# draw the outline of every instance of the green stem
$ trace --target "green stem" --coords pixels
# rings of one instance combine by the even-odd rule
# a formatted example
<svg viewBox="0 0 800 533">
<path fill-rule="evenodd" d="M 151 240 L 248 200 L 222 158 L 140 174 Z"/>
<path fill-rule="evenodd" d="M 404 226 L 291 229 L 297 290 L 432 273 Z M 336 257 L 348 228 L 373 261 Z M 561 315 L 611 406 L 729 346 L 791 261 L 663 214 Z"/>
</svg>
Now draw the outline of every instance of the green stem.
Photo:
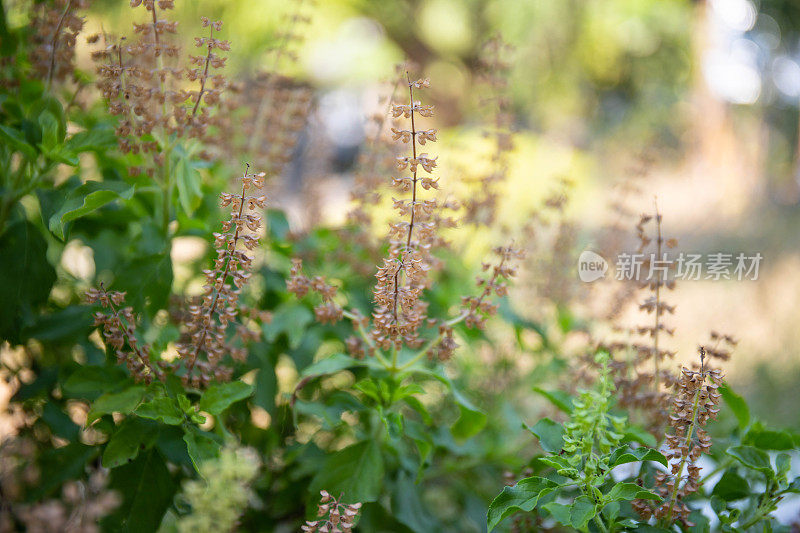
<svg viewBox="0 0 800 533">
<path fill-rule="evenodd" d="M 427 355 L 427 353 L 441 341 L 443 337 L 443 333 L 439 333 L 439 335 L 430 341 L 408 361 L 395 369 L 395 370 L 400 371 L 405 370 Z M 462 313 L 456 317 L 446 322 L 445 324 L 450 327 L 457 324 L 466 318 L 466 313 Z"/>
<path fill-rule="evenodd" d="M 739 526 L 742 530 L 746 530 L 759 522 L 774 509 L 773 494 L 775 487 L 774 483 L 768 480 L 766 489 L 759 500 L 759 504 L 753 516 L 745 523 Z"/>
<path fill-rule="evenodd" d="M 607 528 L 602 520 L 598 514 L 594 514 L 596 515 L 593 518 L 594 522 L 603 533 L 609 533 L 609 529 Z"/>
</svg>

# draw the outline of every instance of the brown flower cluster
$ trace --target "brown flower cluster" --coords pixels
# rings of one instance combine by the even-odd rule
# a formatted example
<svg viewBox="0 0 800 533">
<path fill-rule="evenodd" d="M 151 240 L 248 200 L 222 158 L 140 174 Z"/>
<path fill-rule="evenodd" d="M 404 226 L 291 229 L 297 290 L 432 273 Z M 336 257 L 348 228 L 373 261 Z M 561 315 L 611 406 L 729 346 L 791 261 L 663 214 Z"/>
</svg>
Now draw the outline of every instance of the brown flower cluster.
<svg viewBox="0 0 800 533">
<path fill-rule="evenodd" d="M 356 519 L 362 504 L 360 503 L 345 504 L 341 502 L 342 497 L 336 498 L 332 497 L 326 490 L 322 490 L 320 503 L 318 507 L 318 520 L 306 521 L 305 525 L 301 526 L 301 531 L 311 533 L 311 532 L 328 533 L 351 533 Z"/>
<path fill-rule="evenodd" d="M 78 35 L 83 28 L 84 20 L 75 11 L 87 9 L 89 4 L 88 0 L 56 0 L 51 3 L 37 3 L 32 22 L 33 34 L 32 38 L 34 46 L 31 53 L 31 62 L 37 74 L 46 80 L 48 87 L 53 80 L 64 81 L 73 75 L 74 67 L 75 47 Z"/>
<path fill-rule="evenodd" d="M 301 131 L 307 122 L 308 116 L 313 106 L 313 90 L 309 85 L 282 74 L 286 67 L 297 62 L 296 46 L 303 41 L 303 35 L 312 18 L 305 11 L 306 6 L 314 3 L 307 0 L 294 0 L 292 12 L 287 14 L 281 26 L 283 30 L 278 36 L 278 44 L 270 50 L 266 70 L 257 74 L 251 79 L 244 82 L 239 99 L 238 106 L 249 111 L 239 117 L 235 124 L 229 124 L 221 137 L 224 142 L 230 142 L 237 151 L 243 151 L 251 157 L 255 165 L 266 170 L 270 176 L 280 176 L 291 159 Z"/>
<path fill-rule="evenodd" d="M 675 306 L 665 302 L 665 291 L 675 289 L 675 281 L 666 276 L 666 256 L 665 249 L 677 246 L 676 239 L 665 239 L 662 233 L 662 216 L 656 205 L 655 215 L 642 215 L 636 227 L 639 246 L 637 253 L 645 254 L 640 273 L 641 277 L 650 279 L 640 286 L 649 294 L 639 305 L 639 309 L 651 317 L 651 323 L 623 329 L 630 337 L 640 337 L 642 341 L 610 343 L 603 347 L 612 353 L 627 352 L 633 356 L 629 358 L 616 358 L 611 362 L 621 406 L 630 409 L 639 409 L 645 417 L 649 431 L 659 437 L 668 421 L 670 396 L 668 390 L 676 381 L 677 377 L 668 369 L 664 367 L 664 361 L 674 357 L 675 352 L 664 348 L 663 335 L 673 336 L 675 331 L 664 322 L 664 315 L 675 313 Z M 648 236 L 648 225 L 653 226 L 653 237 Z"/>
<path fill-rule="evenodd" d="M 696 464 L 701 455 L 709 451 L 712 443 L 711 438 L 704 428 L 709 419 L 715 419 L 719 411 L 720 394 L 718 389 L 722 382 L 722 376 L 719 370 L 706 368 L 705 348 L 699 347 L 701 363 L 699 371 L 683 368 L 672 399 L 672 412 L 669 418 L 669 424 L 673 432 L 666 435 L 667 451 L 665 455 L 670 462 L 670 472 L 659 472 L 656 476 L 656 485 L 663 499 L 662 503 L 653 509 L 644 501 L 636 500 L 633 505 L 646 520 L 653 516 L 662 522 L 670 525 L 674 519 L 679 519 L 688 527 L 692 525 L 688 520 L 690 510 L 683 501 L 686 496 L 696 492 L 700 487 L 700 467 Z"/>
<path fill-rule="evenodd" d="M 298 298 L 302 298 L 311 291 L 318 293 L 322 299 L 322 303 L 318 305 L 314 308 L 316 319 L 322 323 L 335 323 L 342 319 L 343 313 L 343 309 L 333 300 L 337 291 L 336 287 L 327 283 L 321 276 L 317 276 L 310 278 L 302 274 L 302 260 L 296 258 L 292 260 L 292 265 L 289 278 L 287 281 L 287 290 L 295 294 Z"/>
<path fill-rule="evenodd" d="M 212 109 L 220 104 L 221 95 L 228 83 L 218 71 L 226 62 L 217 52 L 230 50 L 230 43 L 214 36 L 222 27 L 221 21 L 211 21 L 205 17 L 201 18 L 203 27 L 209 28 L 209 37 L 195 37 L 195 46 L 207 49 L 204 55 L 189 55 L 187 68 L 179 68 L 179 47 L 171 41 L 177 30 L 177 23 L 166 19 L 164 11 L 174 9 L 174 0 L 131 0 L 131 8 L 143 6 L 149 14 L 150 21 L 143 23 L 133 23 L 136 40 L 129 45 L 125 37 L 111 43 L 109 38 L 104 38 L 105 46 L 91 55 L 98 64 L 98 87 L 108 102 L 110 113 L 120 117 L 116 132 L 120 149 L 125 153 L 145 153 L 150 155 L 156 168 L 160 168 L 166 175 L 170 148 L 177 138 L 184 137 L 207 140 L 209 126 L 220 126 L 221 114 L 212 114 Z M 153 177 L 155 168 L 133 169 L 136 173 L 143 170 Z M 184 88 L 186 82 L 198 84 L 196 91 Z M 207 151 L 200 156 L 211 157 Z"/>
<path fill-rule="evenodd" d="M 497 265 L 484 265 L 484 271 L 492 271 L 478 280 L 480 295 L 464 297 L 462 314 L 450 320 L 442 321 L 427 317 L 428 304 L 422 299 L 422 292 L 431 285 L 430 272 L 443 264 L 431 252 L 447 244 L 438 229 L 457 226 L 449 212 L 459 208 L 456 202 L 422 198 L 423 192 L 439 189 L 438 179 L 433 174 L 437 165 L 437 158 L 420 151 L 421 147 L 437 141 L 436 129 L 418 127 L 419 117 L 433 117 L 433 107 L 415 99 L 414 90 L 430 87 L 427 79 L 412 80 L 406 75 L 409 99 L 407 104 L 392 104 L 391 117 L 409 119 L 409 128 L 404 128 L 392 123 L 391 132 L 394 139 L 410 146 L 410 154 L 395 157 L 395 167 L 406 175 L 392 178 L 391 187 L 404 194 L 403 198 L 393 198 L 394 207 L 401 219 L 390 224 L 388 256 L 384 258 L 376 273 L 377 282 L 373 290 L 374 302 L 371 322 L 359 312 L 342 309 L 334 300 L 336 289 L 319 277 L 310 278 L 301 273 L 302 261 L 294 260 L 287 286 L 288 290 L 301 298 L 310 292 L 319 293 L 323 303 L 315 308 L 316 317 L 323 322 L 332 322 L 347 317 L 357 327 L 360 338 L 353 336 L 345 341 L 348 352 L 358 358 L 374 354 L 386 365 L 396 365 L 396 351 L 405 346 L 414 349 L 422 347 L 425 341 L 420 334 L 423 329 L 438 328 L 438 333 L 417 355 L 447 360 L 457 347 L 452 326 L 463 321 L 470 327 L 481 327 L 497 307 L 487 300 L 491 295 L 504 296 L 507 290 L 505 281 L 516 273 L 516 268 L 510 264 L 511 260 L 522 257 L 522 252 L 510 246 L 495 249 L 500 258 Z M 392 351 L 391 363 L 382 357 L 381 350 Z"/>
<path fill-rule="evenodd" d="M 478 81 L 484 85 L 486 94 L 481 100 L 481 108 L 491 110 L 490 127 L 484 132 L 485 136 L 491 138 L 493 143 L 493 152 L 491 158 L 491 170 L 475 179 L 476 189 L 464 203 L 465 211 L 464 218 L 465 222 L 480 225 L 489 225 L 495 220 L 499 196 L 498 185 L 506 179 L 508 172 L 508 155 L 513 149 L 511 101 L 508 95 L 508 79 L 510 64 L 507 59 L 515 50 L 498 35 L 485 42 L 478 59 Z"/>
<path fill-rule="evenodd" d="M 109 292 L 103 288 L 86 291 L 88 302 L 99 303 L 108 311 L 95 313 L 95 324 L 103 326 L 104 342 L 116 350 L 118 362 L 126 364 L 135 379 L 149 383 L 155 379 L 164 380 L 166 371 L 179 372 L 185 384 L 201 389 L 213 381 L 225 381 L 231 378 L 233 370 L 222 362 L 226 355 L 239 362 L 246 358 L 246 350 L 240 345 L 258 340 L 260 332 L 237 320 L 244 313 L 252 322 L 269 319 L 269 315 L 239 305 L 239 294 L 250 277 L 254 262 L 252 251 L 258 247 L 262 218 L 256 211 L 265 208 L 266 197 L 249 195 L 248 191 L 263 187 L 265 176 L 263 172 L 251 174 L 248 167 L 243 176 L 241 194 L 221 193 L 221 205 L 232 210 L 231 218 L 223 223 L 222 232 L 214 233 L 216 253 L 213 269 L 202 270 L 206 280 L 203 296 L 191 302 L 183 313 L 172 313 L 182 324 L 182 336 L 176 346 L 179 358 L 171 362 L 163 360 L 153 361 L 149 346 L 138 342 L 135 335 L 135 319 L 132 308 L 118 308 L 124 301 L 125 293 Z M 180 372 L 181 363 L 185 371 Z"/>
<path fill-rule="evenodd" d="M 409 171 L 410 175 L 393 178 L 392 185 L 398 191 L 410 194 L 410 199 L 393 199 L 394 207 L 402 218 L 407 219 L 390 224 L 389 239 L 389 254 L 376 274 L 377 283 L 373 291 L 376 307 L 373 313 L 372 339 L 383 349 L 398 348 L 404 344 L 413 347 L 420 347 L 419 329 L 427 317 L 427 303 L 420 298 L 422 292 L 429 284 L 428 272 L 431 268 L 431 249 L 435 240 L 436 222 L 433 218 L 437 210 L 437 201 L 433 199 L 426 200 L 419 198 L 420 190 L 438 189 L 438 179 L 432 176 L 437 158 L 418 152 L 417 146 L 436 141 L 436 130 L 417 130 L 416 116 L 433 117 L 433 106 L 422 104 L 414 99 L 414 89 L 429 88 L 429 80 L 423 79 L 412 81 L 408 78 L 409 104 L 393 104 L 392 115 L 396 118 L 402 116 L 410 120 L 410 130 L 393 129 L 394 138 L 411 145 L 411 155 L 396 157 L 396 168 L 401 171 Z"/>
<path fill-rule="evenodd" d="M 706 355 L 711 359 L 717 359 L 721 361 L 728 361 L 730 358 L 733 350 L 738 343 L 738 342 L 733 336 L 715 331 L 711 331 L 710 336 L 710 342 L 703 346 Z"/>
<path fill-rule="evenodd" d="M 86 298 L 89 303 L 98 303 L 107 311 L 94 313 L 94 326 L 102 326 L 102 335 L 106 344 L 114 349 L 118 364 L 125 364 L 135 380 L 150 384 L 154 379 L 163 380 L 165 376 L 163 368 L 154 362 L 151 357 L 150 346 L 139 342 L 136 337 L 136 322 L 132 307 L 120 307 L 125 302 L 125 293 L 116 291 L 106 291 L 102 283 L 99 289 L 92 288 L 86 291 Z"/>
<path fill-rule="evenodd" d="M 576 288 L 572 268 L 576 261 L 577 228 L 575 223 L 566 216 L 565 210 L 569 202 L 573 183 L 566 178 L 562 178 L 555 189 L 546 197 L 541 205 L 530 214 L 523 229 L 524 239 L 523 244 L 524 248 L 531 251 L 529 260 L 523 264 L 525 281 L 523 285 L 531 288 L 530 294 L 525 295 L 532 301 L 541 301 L 541 310 L 550 310 L 554 307 L 567 307 L 578 295 L 577 291 L 585 287 Z"/>
<path fill-rule="evenodd" d="M 478 288 L 482 290 L 478 296 L 466 296 L 462 298 L 462 307 L 466 316 L 465 323 L 468 327 L 482 328 L 488 317 L 496 312 L 498 306 L 486 300 L 492 293 L 500 297 L 507 295 L 507 280 L 515 276 L 517 268 L 511 263 L 515 259 L 521 259 L 525 256 L 523 251 L 511 246 L 495 248 L 494 253 L 500 258 L 496 266 L 485 262 L 482 266 L 482 270 L 487 273 L 491 268 L 491 274 L 487 276 L 479 276 L 476 281 Z"/>
<path fill-rule="evenodd" d="M 214 262 L 214 268 L 203 270 L 206 280 L 201 303 L 188 307 L 189 317 L 185 325 L 182 339 L 177 348 L 186 368 L 183 380 L 195 386 L 204 386 L 213 380 L 230 380 L 232 369 L 220 364 L 225 355 L 230 355 L 234 360 L 243 361 L 246 357 L 246 351 L 232 342 L 233 338 L 228 338 L 228 328 L 234 324 L 238 314 L 238 301 L 242 288 L 250 278 L 254 258 L 251 252 L 259 246 L 258 232 L 262 226 L 262 217 L 256 211 L 265 208 L 266 197 L 262 195 L 254 196 L 248 195 L 248 191 L 263 187 L 265 176 L 263 172 L 249 174 L 249 164 L 241 179 L 242 189 L 239 195 L 221 193 L 221 206 L 231 208 L 231 218 L 223 223 L 222 232 L 214 233 L 217 258 Z M 235 336 L 245 342 L 256 340 L 259 333 L 242 324 L 235 324 Z M 199 357 L 205 353 L 205 360 Z"/>
</svg>

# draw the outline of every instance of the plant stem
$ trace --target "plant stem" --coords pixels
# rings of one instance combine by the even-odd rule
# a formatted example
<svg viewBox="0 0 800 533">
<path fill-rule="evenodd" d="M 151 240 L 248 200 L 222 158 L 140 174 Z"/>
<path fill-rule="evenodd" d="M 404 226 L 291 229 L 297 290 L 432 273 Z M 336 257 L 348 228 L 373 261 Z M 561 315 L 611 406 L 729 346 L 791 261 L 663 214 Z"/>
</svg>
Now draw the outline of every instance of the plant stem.
<svg viewBox="0 0 800 533">
<path fill-rule="evenodd" d="M 705 380 L 705 373 L 701 373 L 701 381 L 695 392 L 695 397 L 693 403 L 691 424 L 687 430 L 687 434 L 684 442 L 684 446 L 687 450 L 693 436 L 699 409 L 700 396 Z M 673 504 L 676 501 L 682 475 L 688 455 L 688 452 L 682 456 L 678 471 L 675 477 L 675 481 L 672 492 L 670 496 L 669 514 L 667 516 L 667 520 L 662 522 L 662 524 L 672 524 Z"/>
<path fill-rule="evenodd" d="M 654 381 L 654 391 L 657 395 L 660 387 L 659 350 L 659 337 L 660 315 L 660 288 L 662 283 L 661 272 L 658 270 L 655 291 L 655 321 L 653 333 Z M 657 232 L 656 249 L 656 254 L 655 261 L 660 260 L 662 247 L 661 215 L 658 210 L 657 201 L 654 200 L 656 216 L 655 214 Z M 651 263 L 651 270 L 653 265 Z"/>
</svg>

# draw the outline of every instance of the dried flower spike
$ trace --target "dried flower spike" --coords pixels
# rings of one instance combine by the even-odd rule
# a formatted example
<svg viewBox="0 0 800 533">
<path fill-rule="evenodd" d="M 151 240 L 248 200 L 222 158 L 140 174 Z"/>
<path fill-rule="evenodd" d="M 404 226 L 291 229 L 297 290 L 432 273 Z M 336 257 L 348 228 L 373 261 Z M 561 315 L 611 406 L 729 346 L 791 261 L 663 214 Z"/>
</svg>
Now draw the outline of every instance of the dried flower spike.
<svg viewBox="0 0 800 533">
<path fill-rule="evenodd" d="M 176 347 L 187 370 L 183 380 L 195 386 L 204 386 L 213 380 L 228 380 L 231 376 L 231 369 L 220 365 L 224 356 L 229 355 L 235 360 L 243 360 L 246 356 L 244 350 L 234 345 L 228 337 L 228 328 L 237 317 L 239 293 L 251 276 L 254 258 L 251 252 L 258 246 L 258 234 L 262 224 L 262 218 L 257 211 L 264 208 L 266 201 L 265 196 L 250 196 L 247 191 L 263 187 L 265 176 L 263 172 L 251 174 L 248 166 L 241 178 L 242 188 L 240 195 L 221 193 L 221 206 L 231 208 L 231 218 L 223 223 L 223 232 L 214 233 L 217 258 L 214 262 L 214 268 L 202 271 L 206 278 L 203 295 L 200 304 L 188 307 L 189 314 L 182 340 Z M 251 338 L 254 333 L 242 325 L 238 325 L 237 332 L 240 337 Z M 205 353 L 205 360 L 200 358 Z"/>
<path fill-rule="evenodd" d="M 337 498 L 332 497 L 326 490 L 322 490 L 320 502 L 318 506 L 318 520 L 308 520 L 301 528 L 301 531 L 309 533 L 313 532 L 326 533 L 351 533 L 362 504 L 358 503 L 346 504 L 341 502 L 342 497 L 341 495 Z"/>
</svg>

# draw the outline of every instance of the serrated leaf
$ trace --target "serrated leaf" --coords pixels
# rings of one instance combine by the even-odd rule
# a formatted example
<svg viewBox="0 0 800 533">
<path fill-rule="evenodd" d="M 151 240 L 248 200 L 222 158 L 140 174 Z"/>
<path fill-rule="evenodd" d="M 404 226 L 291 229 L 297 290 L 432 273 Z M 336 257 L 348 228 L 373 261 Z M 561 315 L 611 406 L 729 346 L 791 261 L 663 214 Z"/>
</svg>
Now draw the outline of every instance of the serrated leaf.
<svg viewBox="0 0 800 533">
<path fill-rule="evenodd" d="M 745 466 L 765 474 L 769 477 L 773 477 L 774 475 L 768 454 L 762 450 L 749 446 L 740 445 L 731 447 L 725 452 L 736 459 Z"/>
<path fill-rule="evenodd" d="M 232 404 L 247 398 L 253 394 L 253 386 L 241 381 L 233 381 L 227 383 L 215 384 L 209 387 L 203 394 L 198 405 L 199 409 L 214 415 L 219 415 Z"/>
<path fill-rule="evenodd" d="M 585 496 L 579 496 L 573 503 L 570 510 L 570 524 L 577 529 L 582 530 L 595 515 L 597 511 L 596 505 Z"/>
<path fill-rule="evenodd" d="M 543 506 L 543 508 L 550 512 L 553 518 L 558 522 L 565 526 L 570 527 L 571 525 L 571 515 L 570 506 L 555 502 L 551 502 Z"/>
<path fill-rule="evenodd" d="M 660 496 L 637 485 L 634 483 L 622 482 L 617 484 L 607 493 L 607 498 L 613 501 L 629 501 L 637 499 L 661 500 Z"/>
<path fill-rule="evenodd" d="M 160 421 L 169 425 L 179 425 L 183 423 L 184 419 L 184 413 L 172 398 L 156 398 L 141 405 L 136 409 L 135 414 L 141 417 Z"/>
<path fill-rule="evenodd" d="M 536 476 L 522 479 L 513 486 L 504 488 L 500 494 L 490 504 L 487 516 L 487 522 L 488 530 L 491 531 L 506 518 L 519 511 L 528 512 L 532 511 L 536 505 L 543 492 L 547 491 L 548 493 L 557 487 L 556 483 L 548 479 Z"/>
<path fill-rule="evenodd" d="M 66 141 L 65 146 L 69 151 L 76 153 L 91 151 L 103 151 L 113 147 L 116 143 L 116 138 L 114 130 L 110 125 L 101 123 L 95 125 L 88 130 L 75 133 Z"/>
<path fill-rule="evenodd" d="M 560 452 L 563 446 L 563 437 L 564 431 L 562 426 L 548 418 L 543 418 L 537 422 L 534 426 L 528 428 L 534 435 L 538 437 L 542 448 L 547 452 L 556 454 Z"/>
<path fill-rule="evenodd" d="M 641 447 L 635 449 L 631 449 L 627 447 L 621 447 L 613 451 L 609 459 L 609 467 L 612 468 L 627 463 L 645 461 L 653 461 L 658 462 L 665 466 L 668 466 L 668 461 L 661 453 L 653 449 Z"/>
<path fill-rule="evenodd" d="M 87 425 L 89 425 L 95 420 L 106 414 L 118 413 L 125 414 L 131 413 L 141 401 L 145 393 L 145 388 L 141 386 L 136 386 L 127 388 L 120 392 L 103 394 L 93 402 L 87 416 Z"/>
<path fill-rule="evenodd" d="M 88 181 L 70 192 L 59 209 L 49 218 L 48 225 L 51 232 L 61 240 L 65 240 L 68 234 L 67 224 L 92 212 L 116 200 L 121 199 L 129 200 L 133 195 L 135 188 L 122 182 L 102 182 Z"/>
<path fill-rule="evenodd" d="M 196 470 L 199 472 L 199 465 L 204 461 L 218 456 L 223 443 L 221 439 L 215 435 L 201 430 L 191 425 L 184 435 L 183 439 L 187 446 L 187 452 Z"/>
</svg>

